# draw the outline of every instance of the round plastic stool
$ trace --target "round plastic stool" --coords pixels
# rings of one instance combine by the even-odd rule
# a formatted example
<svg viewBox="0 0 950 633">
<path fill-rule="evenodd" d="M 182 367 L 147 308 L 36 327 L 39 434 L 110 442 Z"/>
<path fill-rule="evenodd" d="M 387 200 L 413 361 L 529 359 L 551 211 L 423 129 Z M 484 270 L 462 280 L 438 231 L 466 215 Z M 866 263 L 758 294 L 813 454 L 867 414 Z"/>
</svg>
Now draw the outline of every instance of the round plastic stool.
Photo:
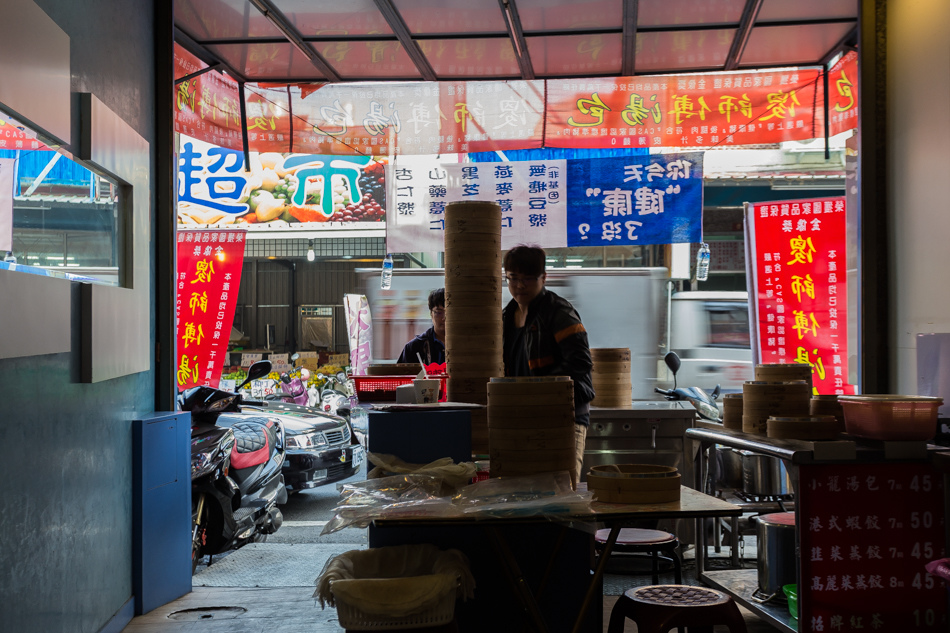
<svg viewBox="0 0 950 633">
<path fill-rule="evenodd" d="M 659 530 L 632 528 L 621 528 L 612 552 L 637 553 L 645 553 L 650 555 L 652 562 L 652 583 L 659 584 L 659 568 L 658 561 L 660 558 L 673 563 L 675 583 L 682 584 L 681 562 L 676 551 L 679 545 L 677 538 L 671 533 Z M 595 534 L 595 542 L 599 551 L 609 538 L 610 529 L 600 529 Z"/>
<path fill-rule="evenodd" d="M 747 633 L 745 622 L 735 602 L 723 592 L 702 587 L 679 585 L 654 585 L 627 590 L 617 601 L 611 613 L 607 633 L 622 633 L 626 617 L 637 623 L 637 633 L 666 633 L 674 627 L 686 627 L 689 633 L 712 633 L 714 625 L 726 625 L 731 633 Z"/>
</svg>

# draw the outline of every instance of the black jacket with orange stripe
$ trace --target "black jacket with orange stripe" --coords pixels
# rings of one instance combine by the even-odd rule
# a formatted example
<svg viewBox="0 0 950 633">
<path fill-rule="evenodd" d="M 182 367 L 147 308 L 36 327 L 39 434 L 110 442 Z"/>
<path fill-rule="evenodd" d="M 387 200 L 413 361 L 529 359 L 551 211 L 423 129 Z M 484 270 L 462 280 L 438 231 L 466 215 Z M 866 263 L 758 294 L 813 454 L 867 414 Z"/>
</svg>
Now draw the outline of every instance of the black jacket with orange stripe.
<svg viewBox="0 0 950 633">
<path fill-rule="evenodd" d="M 531 376 L 563 375 L 570 376 L 574 382 L 575 407 L 590 402 L 595 396 L 591 378 L 592 361 L 587 334 L 578 313 L 569 301 L 546 289 L 542 289 L 541 293 L 529 305 L 525 326 L 522 349 L 514 352 L 525 354 Z M 514 336 L 514 313 L 517 309 L 517 303 L 512 299 L 503 310 L 504 337 Z M 516 365 L 505 355 L 506 375 L 511 375 L 509 365 Z"/>
</svg>

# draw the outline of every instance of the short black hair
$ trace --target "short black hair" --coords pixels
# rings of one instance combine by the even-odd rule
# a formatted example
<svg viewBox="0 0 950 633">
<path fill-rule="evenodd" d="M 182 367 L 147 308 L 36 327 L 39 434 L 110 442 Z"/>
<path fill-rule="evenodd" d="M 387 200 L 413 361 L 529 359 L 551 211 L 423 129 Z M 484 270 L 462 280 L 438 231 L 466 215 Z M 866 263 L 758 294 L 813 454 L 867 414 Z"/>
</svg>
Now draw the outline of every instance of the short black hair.
<svg viewBox="0 0 950 633">
<path fill-rule="evenodd" d="M 546 258 L 545 252 L 541 247 L 530 245 L 521 244 L 514 247 L 506 253 L 503 263 L 504 268 L 506 272 L 514 272 L 534 276 L 540 276 L 544 274 Z"/>
<path fill-rule="evenodd" d="M 445 307 L 445 288 L 438 288 L 430 292 L 428 296 L 428 305 L 430 312 L 436 307 Z"/>
</svg>

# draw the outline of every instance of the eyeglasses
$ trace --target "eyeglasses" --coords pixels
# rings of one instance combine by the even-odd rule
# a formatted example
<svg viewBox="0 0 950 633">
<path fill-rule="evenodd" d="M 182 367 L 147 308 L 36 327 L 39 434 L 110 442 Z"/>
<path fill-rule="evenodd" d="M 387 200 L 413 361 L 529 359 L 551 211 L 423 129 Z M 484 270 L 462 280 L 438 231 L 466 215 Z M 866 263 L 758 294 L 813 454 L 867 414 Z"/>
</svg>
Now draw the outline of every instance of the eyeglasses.
<svg viewBox="0 0 950 633">
<path fill-rule="evenodd" d="M 539 280 L 541 276 L 524 276 L 506 275 L 504 279 L 510 285 L 527 285 L 535 283 Z"/>
<path fill-rule="evenodd" d="M 445 316 L 445 310 L 442 308 L 435 308 L 431 310 L 431 315 L 434 317 L 444 318 Z"/>
</svg>

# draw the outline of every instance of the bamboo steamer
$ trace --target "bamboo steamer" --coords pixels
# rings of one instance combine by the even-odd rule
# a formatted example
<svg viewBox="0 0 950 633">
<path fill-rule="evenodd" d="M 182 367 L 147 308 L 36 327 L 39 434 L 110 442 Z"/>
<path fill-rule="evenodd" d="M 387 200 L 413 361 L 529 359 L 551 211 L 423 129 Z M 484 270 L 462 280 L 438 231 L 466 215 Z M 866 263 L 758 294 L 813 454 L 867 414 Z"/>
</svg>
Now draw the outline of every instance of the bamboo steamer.
<svg viewBox="0 0 950 633">
<path fill-rule="evenodd" d="M 575 445 L 573 390 L 573 381 L 567 377 L 493 378 L 487 385 L 489 442 L 491 451 L 491 477 L 568 470 L 575 488 L 578 480 Z"/>
<path fill-rule="evenodd" d="M 813 395 L 810 401 L 810 415 L 815 416 L 834 416 L 839 432 L 845 432 L 845 427 L 843 409 L 842 405 L 838 400 L 838 395 Z"/>
<path fill-rule="evenodd" d="M 591 403 L 592 406 L 608 408 L 632 408 L 632 385 L 630 373 L 631 353 L 629 348 L 591 348 L 591 354 L 593 365 L 591 375 L 595 396 Z"/>
<path fill-rule="evenodd" d="M 487 404 L 486 385 L 491 377 L 503 375 L 501 304 L 501 207 L 495 202 L 468 201 L 447 203 L 444 216 L 445 288 L 447 298 L 464 297 L 464 301 L 454 300 L 446 302 L 446 353 L 449 375 L 456 371 L 456 379 L 450 378 L 448 384 L 448 400 Z M 486 410 L 472 411 L 472 448 L 475 453 L 485 454 L 489 452 L 488 414 Z"/>
<path fill-rule="evenodd" d="M 799 363 L 776 363 L 772 364 L 759 364 L 754 367 L 754 375 L 755 381 L 778 382 L 804 381 L 808 383 L 809 387 L 809 395 L 811 395 L 812 379 L 812 370 L 810 365 Z"/>
<path fill-rule="evenodd" d="M 759 381 L 748 381 L 743 384 L 742 425 L 743 432 L 757 434 L 767 434 L 767 419 L 772 416 L 789 417 L 808 416 L 811 386 L 806 381 L 773 382 Z"/>
<path fill-rule="evenodd" d="M 834 440 L 839 433 L 834 416 L 781 417 L 772 416 L 767 420 L 767 437 L 775 439 L 824 440 Z"/>
<path fill-rule="evenodd" d="M 649 464 L 611 464 L 591 467 L 587 475 L 588 488 L 592 493 L 595 501 L 614 503 L 663 503 L 680 501 L 680 492 L 681 476 L 675 468 Z"/>
<path fill-rule="evenodd" d="M 742 430 L 743 400 L 743 394 L 734 393 L 736 394 L 725 394 L 723 398 L 723 424 L 724 428 L 736 430 Z"/>
</svg>

